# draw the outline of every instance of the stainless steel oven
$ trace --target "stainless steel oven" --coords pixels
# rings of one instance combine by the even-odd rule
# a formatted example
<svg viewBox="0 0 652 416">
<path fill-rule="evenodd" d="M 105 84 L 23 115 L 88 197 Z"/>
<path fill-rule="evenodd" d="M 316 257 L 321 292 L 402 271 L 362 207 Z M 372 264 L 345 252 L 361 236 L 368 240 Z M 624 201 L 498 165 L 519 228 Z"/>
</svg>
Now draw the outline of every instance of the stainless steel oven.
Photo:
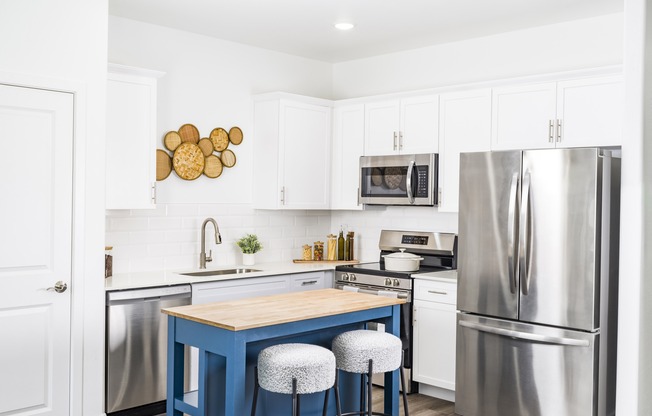
<svg viewBox="0 0 652 416">
<path fill-rule="evenodd" d="M 335 273 L 335 288 L 383 296 L 399 297 L 407 301 L 401 306 L 400 333 L 404 351 L 404 364 L 407 383 L 407 393 L 417 392 L 417 383 L 412 380 L 413 336 L 412 324 L 413 308 L 412 302 L 413 274 L 456 269 L 457 238 L 455 234 L 443 233 L 382 230 L 379 243 L 380 253 L 380 258 L 379 262 L 337 266 Z M 399 272 L 386 269 L 383 256 L 402 249 L 418 254 L 423 257 L 419 270 L 411 272 Z M 382 377 L 373 377 L 374 384 L 382 385 Z"/>
<path fill-rule="evenodd" d="M 359 203 L 370 205 L 406 205 L 433 206 L 438 204 L 437 192 L 438 186 L 438 154 L 413 154 L 411 155 L 372 156 L 364 156 L 360 158 L 359 193 Z"/>
</svg>

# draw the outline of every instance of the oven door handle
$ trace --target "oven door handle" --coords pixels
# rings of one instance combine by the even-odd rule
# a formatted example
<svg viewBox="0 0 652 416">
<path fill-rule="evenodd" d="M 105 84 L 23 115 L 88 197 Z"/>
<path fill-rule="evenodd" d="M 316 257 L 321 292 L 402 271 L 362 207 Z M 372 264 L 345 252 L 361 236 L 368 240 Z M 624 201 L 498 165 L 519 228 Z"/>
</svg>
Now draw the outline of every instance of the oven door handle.
<svg viewBox="0 0 652 416">
<path fill-rule="evenodd" d="M 346 287 L 354 289 L 358 289 L 356 290 L 351 290 L 360 293 L 369 294 L 378 296 L 382 296 L 384 295 L 380 294 L 382 292 L 397 293 L 397 298 L 400 299 L 407 299 L 409 298 L 408 293 L 404 292 L 385 291 L 379 290 L 369 289 L 348 285 L 342 285 L 342 290 L 348 290 L 344 288 Z"/>
</svg>

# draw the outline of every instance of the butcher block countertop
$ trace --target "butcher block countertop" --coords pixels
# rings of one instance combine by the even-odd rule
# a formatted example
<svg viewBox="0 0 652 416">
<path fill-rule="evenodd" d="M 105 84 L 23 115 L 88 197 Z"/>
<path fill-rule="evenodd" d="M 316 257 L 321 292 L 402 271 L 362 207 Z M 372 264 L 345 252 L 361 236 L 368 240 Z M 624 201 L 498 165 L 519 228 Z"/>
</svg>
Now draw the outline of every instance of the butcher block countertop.
<svg viewBox="0 0 652 416">
<path fill-rule="evenodd" d="M 161 310 L 166 314 L 196 322 L 233 331 L 238 331 L 329 316 L 406 303 L 401 299 L 365 294 L 334 289 L 316 290 L 250 298 L 224 302 L 168 308 Z"/>
</svg>

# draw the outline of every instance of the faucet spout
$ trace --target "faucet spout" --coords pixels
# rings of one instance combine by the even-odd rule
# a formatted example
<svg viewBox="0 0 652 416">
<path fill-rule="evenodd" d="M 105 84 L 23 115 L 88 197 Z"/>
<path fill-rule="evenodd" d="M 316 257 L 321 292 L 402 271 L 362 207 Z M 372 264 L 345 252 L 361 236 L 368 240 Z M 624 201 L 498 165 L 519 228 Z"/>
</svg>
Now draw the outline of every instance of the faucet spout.
<svg viewBox="0 0 652 416">
<path fill-rule="evenodd" d="M 215 231 L 215 244 L 221 244 L 222 242 L 221 236 L 217 222 L 212 218 L 206 218 L 201 227 L 201 245 L 200 260 L 199 269 L 206 269 L 206 263 L 212 261 L 212 249 L 207 256 L 206 254 L 205 241 L 206 227 L 209 222 L 213 224 Z"/>
</svg>

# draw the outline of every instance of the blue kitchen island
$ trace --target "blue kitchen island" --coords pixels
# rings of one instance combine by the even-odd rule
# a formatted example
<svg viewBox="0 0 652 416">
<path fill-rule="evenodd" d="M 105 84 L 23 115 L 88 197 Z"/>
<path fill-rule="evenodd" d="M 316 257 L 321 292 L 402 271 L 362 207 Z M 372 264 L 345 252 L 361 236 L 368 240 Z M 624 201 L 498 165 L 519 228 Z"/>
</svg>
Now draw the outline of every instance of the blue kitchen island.
<svg viewBox="0 0 652 416">
<path fill-rule="evenodd" d="M 258 354 L 262 349 L 275 344 L 291 342 L 306 342 L 330 348 L 331 339 L 339 333 L 364 327 L 367 322 L 373 321 L 385 324 L 385 330 L 398 336 L 400 306 L 405 300 L 332 289 L 323 289 L 208 304 L 185 306 L 163 309 L 168 316 L 167 414 L 173 416 L 189 415 L 242 416 L 251 412 L 254 371 Z M 264 416 L 291 414 L 290 396 L 264 392 L 259 398 L 258 415 Z M 185 345 L 199 348 L 198 391 L 184 394 Z M 356 410 L 360 392 L 359 377 L 341 373 L 343 412 Z M 385 413 L 398 416 L 398 370 L 385 375 Z M 324 393 L 302 396 L 301 407 L 302 415 L 321 415 Z M 332 393 L 329 414 L 336 414 Z"/>
</svg>

